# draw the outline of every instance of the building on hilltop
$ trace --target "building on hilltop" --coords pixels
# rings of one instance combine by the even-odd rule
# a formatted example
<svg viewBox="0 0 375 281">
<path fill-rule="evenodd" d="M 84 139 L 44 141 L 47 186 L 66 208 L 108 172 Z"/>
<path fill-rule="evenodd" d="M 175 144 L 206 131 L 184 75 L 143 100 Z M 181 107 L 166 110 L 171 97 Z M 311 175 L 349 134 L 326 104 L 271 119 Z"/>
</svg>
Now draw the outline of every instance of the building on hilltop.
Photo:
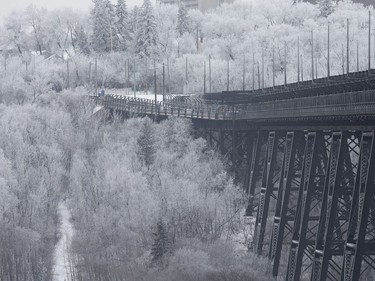
<svg viewBox="0 0 375 281">
<path fill-rule="evenodd" d="M 183 3 L 187 9 L 198 9 L 203 12 L 204 12 L 210 9 L 213 9 L 219 6 L 224 3 L 231 3 L 235 0 L 160 0 L 160 3 L 167 4 L 176 4 Z"/>
</svg>

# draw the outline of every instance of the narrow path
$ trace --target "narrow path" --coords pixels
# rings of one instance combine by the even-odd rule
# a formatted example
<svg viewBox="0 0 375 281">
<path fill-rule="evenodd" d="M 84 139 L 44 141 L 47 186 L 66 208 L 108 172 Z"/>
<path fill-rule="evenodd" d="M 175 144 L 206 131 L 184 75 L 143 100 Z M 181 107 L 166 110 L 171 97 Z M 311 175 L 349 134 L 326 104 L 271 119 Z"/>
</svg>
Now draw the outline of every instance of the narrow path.
<svg viewBox="0 0 375 281">
<path fill-rule="evenodd" d="M 70 219 L 71 215 L 69 211 L 64 202 L 61 202 L 58 208 L 58 212 L 61 219 L 60 229 L 61 237 L 58 243 L 55 248 L 54 257 L 53 281 L 69 281 L 70 279 L 68 258 L 69 256 L 69 250 L 74 230 L 72 224 L 70 223 Z"/>
</svg>

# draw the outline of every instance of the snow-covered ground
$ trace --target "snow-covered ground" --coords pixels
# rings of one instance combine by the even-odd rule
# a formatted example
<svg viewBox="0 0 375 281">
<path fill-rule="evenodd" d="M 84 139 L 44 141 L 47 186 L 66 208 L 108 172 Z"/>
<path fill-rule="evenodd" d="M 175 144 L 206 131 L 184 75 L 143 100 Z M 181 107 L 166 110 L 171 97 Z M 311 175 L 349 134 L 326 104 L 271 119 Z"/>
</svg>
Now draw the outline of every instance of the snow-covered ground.
<svg viewBox="0 0 375 281">
<path fill-rule="evenodd" d="M 91 114 L 94 114 L 98 112 L 99 111 L 105 107 L 102 106 L 97 106 L 93 109 L 93 113 Z"/>
<path fill-rule="evenodd" d="M 134 96 L 134 92 L 128 89 L 106 89 L 105 92 L 105 94 L 114 95 L 124 95 L 124 96 L 140 98 L 153 100 L 155 99 L 155 95 L 151 92 L 137 91 Z M 159 95 L 161 94 L 157 95 L 157 100 L 159 101 L 163 101 L 163 95 Z"/>
<path fill-rule="evenodd" d="M 53 281 L 66 281 L 70 280 L 69 275 L 69 263 L 68 265 L 69 250 L 73 235 L 74 230 L 70 220 L 71 215 L 70 212 L 63 201 L 59 206 L 58 211 L 59 215 L 61 219 L 60 229 L 61 237 L 55 249 L 54 256 L 54 260 Z"/>
</svg>

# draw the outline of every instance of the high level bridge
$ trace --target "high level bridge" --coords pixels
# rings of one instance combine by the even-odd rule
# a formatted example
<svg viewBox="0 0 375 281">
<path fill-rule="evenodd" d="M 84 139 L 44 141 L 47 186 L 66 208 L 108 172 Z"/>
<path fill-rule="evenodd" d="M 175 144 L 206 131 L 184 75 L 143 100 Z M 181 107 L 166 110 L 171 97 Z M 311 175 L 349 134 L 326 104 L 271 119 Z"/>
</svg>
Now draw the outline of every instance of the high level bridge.
<svg viewBox="0 0 375 281">
<path fill-rule="evenodd" d="M 272 262 L 273 274 L 293 280 L 365 280 L 375 267 L 375 71 L 371 70 L 344 75 L 247 92 L 239 91 L 206 94 L 200 98 L 175 97 L 162 102 L 118 96 L 108 96 L 103 99 L 96 98 L 97 103 L 101 104 L 111 113 L 126 117 L 137 116 L 150 116 L 158 120 L 174 116 L 191 119 L 197 134 L 228 158 L 237 181 L 243 184 L 249 196 L 247 214 L 255 217 L 253 249 L 257 254 L 267 256 Z"/>
</svg>

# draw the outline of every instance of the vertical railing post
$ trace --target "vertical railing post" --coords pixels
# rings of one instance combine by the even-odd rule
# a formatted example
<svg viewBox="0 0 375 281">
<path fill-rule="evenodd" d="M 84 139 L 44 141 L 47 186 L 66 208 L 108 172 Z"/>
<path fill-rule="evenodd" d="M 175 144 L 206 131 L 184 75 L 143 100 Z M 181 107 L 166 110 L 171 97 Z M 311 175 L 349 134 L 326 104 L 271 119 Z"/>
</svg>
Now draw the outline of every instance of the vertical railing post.
<svg viewBox="0 0 375 281">
<path fill-rule="evenodd" d="M 314 38 L 313 31 L 311 31 L 311 73 L 312 81 L 314 81 Z"/>
<path fill-rule="evenodd" d="M 357 39 L 357 55 L 356 53 L 357 61 L 356 59 L 357 63 L 357 72 L 359 72 L 359 42 Z"/>
<path fill-rule="evenodd" d="M 211 74 L 212 76 L 211 69 L 211 55 L 209 55 L 209 91 L 211 94 L 212 90 L 212 79 Z"/>
<path fill-rule="evenodd" d="M 203 89 L 204 94 L 206 94 L 206 61 L 204 61 L 204 76 L 203 74 L 204 78 Z"/>
<path fill-rule="evenodd" d="M 254 92 L 255 88 L 255 55 L 253 51 L 252 62 L 252 89 Z"/>
<path fill-rule="evenodd" d="M 347 75 L 349 75 L 350 71 L 350 42 L 349 38 L 350 36 L 349 34 L 350 30 L 349 23 L 349 19 L 347 19 Z"/>
<path fill-rule="evenodd" d="M 298 63 L 297 72 L 297 82 L 299 86 L 300 80 L 300 39 L 298 35 L 297 44 L 297 65 Z"/>
<path fill-rule="evenodd" d="M 246 69 L 246 59 L 244 55 L 243 59 L 243 63 L 242 76 L 242 90 L 245 91 L 245 85 L 246 75 L 245 77 Z"/>
<path fill-rule="evenodd" d="M 262 46 L 262 90 L 263 90 L 265 86 L 264 79 L 264 46 Z"/>
<path fill-rule="evenodd" d="M 163 62 L 162 69 L 162 76 L 163 74 L 162 81 L 162 89 L 163 103 L 165 100 L 165 65 Z"/>
<path fill-rule="evenodd" d="M 330 26 L 328 22 L 328 29 L 327 44 L 328 44 L 327 49 L 327 76 L 329 80 L 330 77 Z"/>
<path fill-rule="evenodd" d="M 371 67 L 371 11 L 369 11 L 369 22 L 368 39 L 368 70 L 370 73 Z"/>
<path fill-rule="evenodd" d="M 258 89 L 261 89 L 261 81 L 260 68 L 260 64 L 258 60 L 257 64 L 257 68 L 258 80 Z"/>
<path fill-rule="evenodd" d="M 285 40 L 284 42 L 284 84 L 285 88 L 287 84 L 287 44 Z"/>
<path fill-rule="evenodd" d="M 156 122 L 157 118 L 157 84 L 156 67 L 156 62 L 154 59 L 154 97 L 155 107 L 154 122 Z"/>
<path fill-rule="evenodd" d="M 273 90 L 275 87 L 275 49 L 273 45 L 273 48 L 272 53 L 273 51 L 272 60 L 272 70 L 273 80 L 272 78 L 273 84 Z"/>
<path fill-rule="evenodd" d="M 98 96 L 98 81 L 97 66 L 97 57 L 95 57 L 95 95 Z"/>
<path fill-rule="evenodd" d="M 227 91 L 229 91 L 229 82 L 230 78 L 228 77 L 230 77 L 229 70 L 229 57 L 227 60 Z"/>
<path fill-rule="evenodd" d="M 135 59 L 134 57 L 133 64 L 133 88 L 134 98 L 136 98 L 136 64 Z"/>
</svg>

